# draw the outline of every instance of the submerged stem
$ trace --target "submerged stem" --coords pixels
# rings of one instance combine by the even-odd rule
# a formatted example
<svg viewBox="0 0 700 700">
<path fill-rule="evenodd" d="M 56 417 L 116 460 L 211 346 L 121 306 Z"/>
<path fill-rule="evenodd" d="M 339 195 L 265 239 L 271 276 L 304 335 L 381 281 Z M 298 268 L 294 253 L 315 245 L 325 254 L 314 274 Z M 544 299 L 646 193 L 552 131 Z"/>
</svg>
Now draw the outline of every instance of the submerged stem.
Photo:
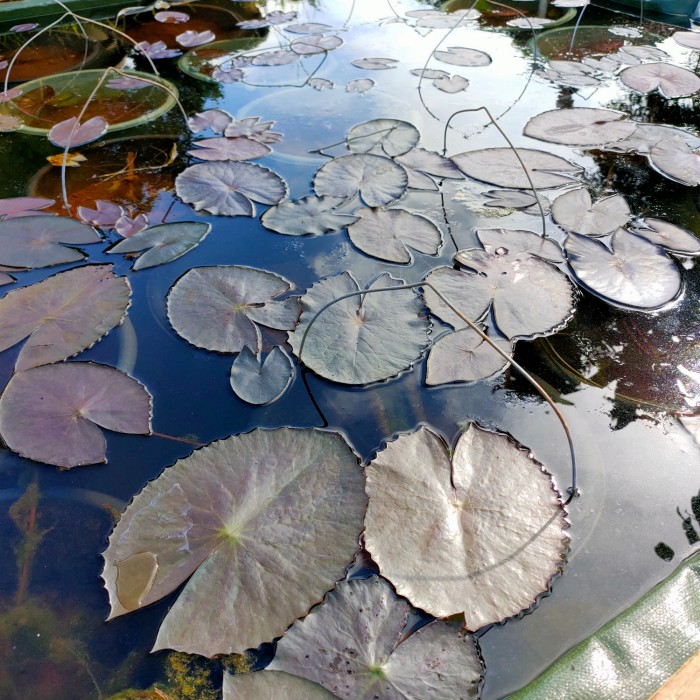
<svg viewBox="0 0 700 700">
<path fill-rule="evenodd" d="M 373 293 L 428 288 L 432 290 L 444 304 L 445 304 L 485 342 L 524 377 L 546 401 L 557 417 L 565 433 L 570 453 L 571 471 L 571 484 L 567 491 L 569 496 L 564 505 L 568 504 L 576 496 L 580 495 L 577 483 L 577 466 L 575 449 L 571 432 L 567 422 L 561 412 L 547 392 L 524 368 L 509 355 L 495 344 L 478 326 L 451 303 L 435 286 L 428 282 L 424 281 L 408 284 L 354 291 L 340 296 L 325 304 L 313 315 L 303 333 L 297 356 L 300 363 L 302 362 L 303 352 L 308 335 L 312 326 L 324 311 L 334 304 L 349 298 Z"/>
</svg>

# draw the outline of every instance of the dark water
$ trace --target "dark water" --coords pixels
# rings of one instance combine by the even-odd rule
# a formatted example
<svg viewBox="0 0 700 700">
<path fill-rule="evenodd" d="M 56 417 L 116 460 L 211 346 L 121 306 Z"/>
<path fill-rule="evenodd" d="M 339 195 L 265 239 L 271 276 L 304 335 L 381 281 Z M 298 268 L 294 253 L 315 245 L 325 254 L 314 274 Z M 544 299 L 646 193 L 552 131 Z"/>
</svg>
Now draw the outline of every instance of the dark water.
<svg viewBox="0 0 700 700">
<path fill-rule="evenodd" d="M 531 614 L 478 633 L 486 670 L 483 698 L 498 698 L 520 687 L 668 574 L 692 548 L 676 508 L 684 514 L 700 487 L 699 448 L 671 414 L 697 412 L 700 385 L 677 368 L 700 372 L 698 270 L 691 262 L 683 269 L 685 296 L 676 308 L 653 314 L 617 310 L 584 293 L 574 323 L 556 337 L 519 344 L 517 357 L 549 386 L 572 429 L 578 455 L 582 496 L 569 506 L 572 542 L 567 568 Z M 508 375 L 470 385 L 425 388 L 423 363 L 390 382 L 348 389 L 308 373 L 309 394 L 300 374 L 281 401 L 254 408 L 236 398 L 227 383 L 232 357 L 195 349 L 172 331 L 165 313 L 165 296 L 175 281 L 191 267 L 216 264 L 248 265 L 281 273 L 302 291 L 319 279 L 349 269 L 364 283 L 385 269 L 412 282 L 475 241 L 472 226 L 538 229 L 538 218 L 523 213 L 503 219 L 484 207 L 481 193 L 490 187 L 467 179 L 445 183 L 442 193 L 413 194 L 402 204 L 439 222 L 447 236 L 439 258 L 419 254 L 410 268 L 366 257 L 351 246 L 345 233 L 295 239 L 263 229 L 258 219 L 199 216 L 214 227 L 206 241 L 182 258 L 160 267 L 130 274 L 130 262 L 89 246 L 90 261 L 114 263 L 116 274 L 129 274 L 134 293 L 128 322 L 80 357 L 124 368 L 147 386 L 154 398 L 154 431 L 203 443 L 258 427 L 327 425 L 342 430 L 365 460 L 394 434 L 428 422 L 451 440 L 469 419 L 510 433 L 534 452 L 564 491 L 571 479 L 564 433 L 549 409 L 520 378 Z M 308 194 L 313 173 L 326 159 L 307 151 L 339 142 L 353 124 L 375 117 L 401 118 L 419 127 L 422 147 L 441 151 L 446 137 L 448 154 L 504 143 L 482 113 L 460 115 L 445 136 L 445 122 L 455 111 L 486 105 L 517 145 L 539 146 L 520 134 L 529 116 L 560 106 L 604 106 L 630 112 L 634 118 L 696 128 L 695 101 L 639 97 L 613 83 L 600 88 L 565 89 L 533 76 L 526 34 L 474 28 L 457 28 L 446 44 L 483 49 L 494 58 L 489 68 L 454 68 L 470 78 L 469 90 L 451 96 L 410 75 L 409 69 L 420 68 L 447 30 L 419 31 L 403 23 L 381 21 L 423 6 L 410 2 L 320 2 L 284 4 L 306 20 L 336 26 L 345 44 L 322 59 L 309 59 L 298 65 L 250 70 L 246 85 L 215 85 L 182 75 L 170 61 L 160 62 L 163 76 L 176 81 L 189 114 L 216 105 L 239 117 L 256 116 L 273 120 L 286 137 L 262 163 L 286 178 L 293 198 Z M 61 472 L 0 449 L 0 525 L 4 555 L 0 560 L 0 603 L 12 613 L 23 574 L 28 579 L 19 625 L 0 615 L 0 653 L 17 698 L 103 697 L 132 685 L 144 687 L 161 676 L 166 654 L 147 655 L 169 601 L 103 624 L 109 608 L 99 577 L 102 551 L 115 517 L 146 482 L 193 449 L 191 444 L 160 438 L 108 434 L 108 464 Z M 582 164 L 588 186 L 599 189 L 605 181 L 626 196 L 634 212 L 664 218 L 695 231 L 699 225 L 695 191 L 663 179 L 639 158 L 547 145 L 547 149 Z M 37 137 L 4 135 L 0 142 L 3 196 L 19 196 L 53 150 Z M 47 530 L 28 572 L 17 566 L 13 550 L 21 541 L 7 509 L 34 482 L 41 492 L 33 531 Z M 156 224 L 169 210 L 170 221 L 192 217 L 189 209 L 160 182 L 132 197 Z M 169 176 L 182 169 L 190 136 L 174 111 L 147 129 L 178 145 L 180 155 Z M 378 54 L 399 60 L 397 69 L 364 73 L 349 64 L 353 60 Z M 372 77 L 377 86 L 364 95 L 345 92 L 345 84 L 356 77 Z M 303 84 L 319 64 L 318 75 L 335 81 L 335 90 L 319 92 Z M 0 386 L 9 380 L 17 348 L 0 354 Z M 64 268 L 23 272 L 16 286 L 30 284 Z M 692 68 L 694 58 L 665 39 L 660 46 Z M 669 563 L 654 552 L 661 541 L 676 553 Z M 275 46 L 280 37 L 273 31 L 260 36 L 261 46 Z M 635 23 L 616 16 L 611 21 L 631 27 Z"/>
</svg>

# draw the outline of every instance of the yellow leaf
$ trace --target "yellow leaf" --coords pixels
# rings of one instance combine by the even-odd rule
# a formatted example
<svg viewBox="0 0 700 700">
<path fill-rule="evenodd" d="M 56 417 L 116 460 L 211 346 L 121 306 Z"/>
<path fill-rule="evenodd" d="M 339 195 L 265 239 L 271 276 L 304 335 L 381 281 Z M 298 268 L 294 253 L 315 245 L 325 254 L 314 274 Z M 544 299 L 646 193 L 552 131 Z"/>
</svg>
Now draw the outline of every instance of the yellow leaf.
<svg viewBox="0 0 700 700">
<path fill-rule="evenodd" d="M 65 163 L 66 167 L 79 167 L 80 163 L 86 161 L 86 157 L 79 153 L 68 153 L 65 158 Z M 52 165 L 60 167 L 64 164 L 64 154 L 62 153 L 47 157 L 48 162 Z"/>
</svg>

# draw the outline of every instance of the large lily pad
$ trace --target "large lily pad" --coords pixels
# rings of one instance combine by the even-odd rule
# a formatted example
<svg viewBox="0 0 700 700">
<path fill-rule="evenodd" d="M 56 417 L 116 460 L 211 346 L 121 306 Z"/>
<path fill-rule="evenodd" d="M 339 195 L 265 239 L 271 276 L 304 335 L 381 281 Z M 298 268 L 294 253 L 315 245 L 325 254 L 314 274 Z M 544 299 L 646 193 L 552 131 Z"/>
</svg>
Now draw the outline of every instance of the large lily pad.
<svg viewBox="0 0 700 700">
<path fill-rule="evenodd" d="M 341 435 L 314 429 L 299 430 L 283 428 L 275 430 L 257 430 L 213 443 L 174 464 L 137 494 L 110 535 L 102 576 L 109 595 L 112 618 L 153 603 L 188 581 L 160 627 L 154 650 L 168 648 L 209 656 L 222 653 L 238 653 L 281 635 L 294 620 L 304 614 L 342 576 L 357 547 L 366 501 L 358 459 Z"/>
<path fill-rule="evenodd" d="M 529 452 L 503 434 L 487 432 L 472 424 L 460 437 L 452 453 L 443 439 L 424 426 L 389 443 L 366 468 L 368 501 L 365 536 L 366 546 L 382 572 L 411 603 L 440 618 L 462 613 L 469 631 L 500 621 L 528 608 L 548 587 L 551 579 L 561 568 L 567 548 L 565 511 L 551 478 Z"/>
<path fill-rule="evenodd" d="M 651 217 L 646 217 L 637 221 L 631 229 L 634 233 L 668 251 L 684 255 L 693 256 L 700 255 L 700 240 L 693 232 L 664 220 Z"/>
<path fill-rule="evenodd" d="M 131 288 L 127 279 L 113 274 L 111 265 L 80 267 L 57 274 L 33 285 L 12 291 L 0 300 L 0 352 L 27 338 L 16 362 L 15 371 L 22 371 L 41 365 L 64 360 L 91 346 L 123 320 L 129 303 Z"/>
<path fill-rule="evenodd" d="M 186 221 L 163 224 L 145 229 L 122 241 L 113 246 L 108 252 L 125 254 L 145 251 L 136 261 L 133 266 L 134 270 L 144 269 L 169 262 L 180 257 L 198 245 L 207 235 L 211 229 L 211 225 L 203 222 Z"/>
<path fill-rule="evenodd" d="M 386 157 L 367 153 L 368 154 L 354 154 L 336 158 L 323 165 L 316 173 L 313 184 L 315 192 L 319 195 L 339 197 L 346 199 L 359 195 L 366 205 L 373 207 L 384 206 L 394 201 L 404 194 L 408 181 L 406 171 L 398 164 Z"/>
<path fill-rule="evenodd" d="M 518 158 L 513 150 L 507 148 L 489 148 L 465 152 L 452 156 L 452 160 L 464 174 L 477 180 L 502 187 L 517 189 L 529 189 L 531 185 Z M 554 188 L 573 183 L 582 168 L 556 155 L 539 150 L 518 148 L 517 152 L 528 171 L 535 187 L 539 189 Z"/>
<path fill-rule="evenodd" d="M 269 154 L 272 149 L 267 145 L 246 136 L 230 137 L 226 136 L 200 140 L 194 142 L 195 149 L 187 152 L 191 155 L 202 160 L 211 161 L 239 161 L 252 160 Z"/>
<path fill-rule="evenodd" d="M 552 333 L 566 323 L 573 313 L 574 290 L 568 278 L 554 266 L 527 251 L 519 251 L 517 243 L 522 244 L 521 236 L 514 237 L 515 245 L 510 249 L 508 235 L 502 235 L 502 245 L 492 250 L 470 249 L 459 251 L 454 258 L 468 270 L 456 270 L 451 267 L 436 268 L 427 275 L 426 281 L 432 284 L 455 306 L 472 321 L 480 319 L 491 309 L 496 329 L 507 338 L 530 337 Z M 456 329 L 465 327 L 464 322 L 440 300 L 430 288 L 425 288 L 424 296 L 431 312 Z M 535 244 L 540 237 L 530 233 Z M 486 318 L 485 325 L 492 326 L 492 321 Z M 544 246 L 545 255 L 551 246 Z"/>
<path fill-rule="evenodd" d="M 412 290 L 388 291 L 354 296 L 334 304 L 320 314 L 309 330 L 300 360 L 306 365 L 322 376 L 337 382 L 348 384 L 365 384 L 390 378 L 407 369 L 418 359 L 428 343 L 429 322 L 422 313 L 424 309 L 422 301 Z M 349 271 L 316 283 L 301 297 L 302 313 L 299 324 L 290 336 L 290 342 L 295 353 L 299 357 L 301 341 L 310 321 L 323 306 L 345 294 L 358 291 L 360 287 Z M 384 272 L 367 289 L 399 286 L 404 282 Z"/>
<path fill-rule="evenodd" d="M 269 208 L 261 218 L 262 224 L 267 228 L 282 234 L 293 235 L 319 234 L 338 231 L 358 220 L 356 216 L 337 212 L 335 208 L 345 202 L 342 197 L 324 196 L 320 197 L 308 196 L 299 200 L 281 202 L 277 205 Z"/>
<path fill-rule="evenodd" d="M 391 157 L 402 155 L 407 152 L 417 144 L 420 138 L 420 134 L 417 128 L 408 122 L 394 119 L 373 119 L 352 127 L 347 134 L 346 141 L 348 148 L 354 153 L 366 153 L 385 154 Z"/>
<path fill-rule="evenodd" d="M 682 280 L 677 267 L 660 247 L 624 229 L 618 229 L 612 236 L 608 247 L 600 242 L 571 233 L 564 244 L 570 266 L 580 283 L 597 295 L 614 304 L 645 310 L 652 310 L 663 306 L 677 297 L 681 289 Z"/>
<path fill-rule="evenodd" d="M 551 210 L 554 221 L 566 230 L 594 237 L 607 235 L 615 231 L 619 227 L 623 226 L 629 221 L 631 214 L 628 204 L 622 195 L 616 194 L 600 199 L 593 204 L 589 191 L 585 188 L 577 188 L 561 195 L 554 200 Z"/>
<path fill-rule="evenodd" d="M 625 85 L 637 92 L 647 94 L 657 89 L 666 98 L 676 98 L 690 96 L 700 91 L 700 78 L 692 71 L 667 63 L 647 63 L 626 68 L 620 73 L 620 78 Z"/>
<path fill-rule="evenodd" d="M 349 237 L 355 246 L 367 254 L 380 259 L 398 263 L 411 263 L 412 259 L 411 249 L 427 254 L 436 255 L 443 243 L 442 233 L 434 223 L 427 218 L 402 209 L 362 208 L 354 212 L 360 219 L 348 227 Z"/>
<path fill-rule="evenodd" d="M 300 313 L 299 303 L 296 299 L 276 300 L 293 289 L 292 283 L 275 273 L 241 266 L 194 267 L 184 274 L 172 287 L 167 298 L 168 317 L 176 332 L 195 346 L 225 353 L 238 353 L 246 346 L 257 353 L 262 345 L 259 325 L 287 331 L 293 327 Z"/>
<path fill-rule="evenodd" d="M 0 264 L 16 267 L 42 267 L 79 261 L 85 258 L 83 252 L 70 246 L 92 244 L 102 240 L 98 232 L 92 227 L 72 219 L 63 217 L 57 218 L 40 215 L 32 215 L 0 221 Z"/>
<path fill-rule="evenodd" d="M 478 685 L 481 679 L 482 667 L 474 640 L 442 621 L 432 622 L 405 638 L 404 633 L 410 608 L 406 602 L 398 598 L 384 580 L 374 577 L 370 579 L 343 581 L 327 597 L 323 604 L 314 609 L 304 620 L 297 621 L 278 643 L 275 657 L 267 668 L 272 672 L 282 671 L 312 680 L 330 690 L 337 697 L 352 700 L 427 698 L 446 700 L 478 697 Z"/>
<path fill-rule="evenodd" d="M 10 449 L 30 459 L 66 468 L 106 461 L 106 443 L 100 427 L 117 432 L 140 434 L 150 434 L 151 397 L 139 382 L 114 368 L 91 363 L 70 362 L 39 366 L 17 373 L 12 377 L 0 399 L 0 434 Z"/>
<path fill-rule="evenodd" d="M 649 153 L 649 158 L 651 165 L 667 178 L 689 186 L 695 186 L 700 184 L 700 148 L 694 148 L 689 145 L 686 140 L 678 136 L 674 136 L 658 142 L 651 146 Z"/>
<path fill-rule="evenodd" d="M 605 109 L 580 107 L 576 108 L 551 110 L 532 117 L 527 123 L 523 131 L 526 136 L 548 142 L 568 145 L 597 147 L 604 143 L 614 142 L 631 136 L 636 127 L 636 123 L 628 120 L 625 113 Z"/>
<path fill-rule="evenodd" d="M 217 215 L 235 216 L 240 215 L 255 216 L 255 207 L 252 200 L 266 204 L 276 204 L 287 195 L 287 185 L 281 177 L 272 171 L 260 165 L 243 162 L 223 162 L 213 161 L 190 166 L 177 177 L 175 182 L 177 195 L 198 210 L 205 210 Z"/>
</svg>

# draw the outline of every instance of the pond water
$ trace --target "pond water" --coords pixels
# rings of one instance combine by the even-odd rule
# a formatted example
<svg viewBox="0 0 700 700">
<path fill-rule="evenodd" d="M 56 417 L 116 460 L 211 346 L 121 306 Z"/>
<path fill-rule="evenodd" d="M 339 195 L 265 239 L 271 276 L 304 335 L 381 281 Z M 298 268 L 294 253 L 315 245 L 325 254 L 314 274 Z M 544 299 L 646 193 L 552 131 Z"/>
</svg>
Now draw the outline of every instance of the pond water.
<svg viewBox="0 0 700 700">
<path fill-rule="evenodd" d="M 247 266 L 282 275 L 299 295 L 319 281 L 350 270 L 362 289 L 385 271 L 412 284 L 439 266 L 452 267 L 455 251 L 480 247 L 475 229 L 543 230 L 538 209 L 488 206 L 487 190 L 512 188 L 491 168 L 452 178 L 435 175 L 433 190 L 405 188 L 385 203 L 432 220 L 444 239 L 438 253 L 412 251 L 410 265 L 366 255 L 351 241 L 345 228 L 320 235 L 284 235 L 264 226 L 260 219 L 270 202 L 256 205 L 255 216 L 216 215 L 190 207 L 186 188 L 175 190 L 176 177 L 199 161 L 194 143 L 217 136 L 208 130 L 192 134 L 177 107 L 141 127 L 73 148 L 87 158 L 76 168 L 65 168 L 65 189 L 72 215 L 100 200 L 118 204 L 131 221 L 145 214 L 149 226 L 182 221 L 206 222 L 212 229 L 200 243 L 168 263 L 134 271 L 136 255 L 107 252 L 121 238 L 110 224 L 101 227 L 104 242 L 83 246 L 87 263 L 109 264 L 132 285 L 127 320 L 69 362 L 89 361 L 115 367 L 140 381 L 153 397 L 152 436 L 106 431 L 107 463 L 62 470 L 0 448 L 0 532 L 6 553 L 0 562 L 0 695 L 9 698 L 107 698 L 128 688 L 169 687 L 174 697 L 217 698 L 225 662 L 149 650 L 176 595 L 105 623 L 110 606 L 100 578 L 107 539 L 116 520 L 144 485 L 200 445 L 261 427 L 325 427 L 342 432 L 364 463 L 397 435 L 427 424 L 453 445 L 468 421 L 509 434 L 533 452 L 565 496 L 573 476 L 565 434 L 551 407 L 512 369 L 484 379 L 426 386 L 426 351 L 380 382 L 339 383 L 294 361 L 294 379 L 279 400 L 255 407 L 233 393 L 229 378 L 234 355 L 193 346 L 173 328 L 165 302 L 171 289 L 190 269 L 207 266 Z M 619 193 L 627 200 L 630 221 L 663 220 L 694 234 L 700 225 L 697 188 L 635 151 L 539 140 L 522 134 L 528 120 L 549 110 L 579 108 L 616 110 L 638 123 L 666 124 L 684 129 L 693 149 L 698 146 L 697 93 L 671 99 L 630 89 L 619 77 L 621 62 L 611 70 L 591 69 L 578 86 L 569 66 L 546 63 L 566 57 L 575 12 L 544 8 L 553 23 L 567 15 L 569 23 L 545 36 L 536 52 L 532 32 L 505 24 L 519 15 L 503 8 L 448 26 L 430 27 L 433 6 L 407 0 L 281 0 L 261 3 L 197 3 L 195 31 L 226 32 L 182 57 L 155 59 L 160 75 L 175 84 L 187 116 L 215 107 L 240 120 L 258 117 L 283 137 L 255 161 L 285 179 L 292 201 L 312 195 L 315 172 L 333 157 L 349 154 L 345 139 L 352 126 L 374 119 L 409 121 L 420 133 L 419 147 L 447 156 L 509 146 L 547 151 L 581 168 L 566 187 L 541 189 L 548 203 L 570 190 L 585 186 L 596 200 Z M 662 252 L 646 265 L 670 265 L 680 288 L 661 303 L 619 303 L 613 291 L 597 292 L 591 274 L 561 260 L 556 267 L 576 284 L 574 317 L 519 334 L 514 357 L 540 381 L 569 424 L 577 454 L 579 495 L 567 507 L 571 544 L 562 572 L 528 612 L 475 632 L 485 668 L 480 697 L 501 698 L 521 687 L 665 577 L 698 545 L 691 499 L 700 491 L 700 446 L 678 418 L 697 416 L 700 405 L 700 272 L 692 254 Z M 668 54 L 663 61 L 695 73 L 699 53 L 671 39 L 674 28 L 588 8 L 571 60 L 617 55 L 624 46 L 653 46 Z M 45 161 L 61 151 L 46 138 L 18 131 L 0 137 L 0 197 L 36 196 L 55 200 L 45 211 L 64 216 L 61 169 Z M 2 288 L 8 294 L 76 266 L 74 262 L 45 267 L 13 263 L 0 255 L 0 264 L 16 278 Z M 171 21 L 161 35 L 150 11 L 116 25 L 139 40 L 177 46 Z M 320 49 L 299 49 L 318 35 L 286 31 L 289 22 L 328 24 L 322 36 L 341 38 Z M 22 342 L 0 352 L 0 387 L 9 385 L 22 347 Z M 535 319 L 554 303 L 545 286 L 519 300 Z M 129 48 L 116 48 L 109 27 L 92 27 L 90 50 L 98 32 L 114 65 Z M 276 12 L 294 12 L 284 23 L 236 29 L 236 21 L 260 20 Z M 436 60 L 433 51 L 465 46 L 477 52 L 468 60 Z M 546 236 L 564 246 L 568 230 L 547 215 Z M 263 328 L 263 352 L 286 342 L 286 333 Z M 386 322 L 405 343 L 390 295 L 386 296 Z M 254 668 L 265 666 L 274 650 L 268 643 L 253 657 Z M 206 20 L 207 5 L 223 6 L 228 22 Z M 369 202 L 340 195 L 346 216 Z M 240 59 L 279 50 L 283 58 L 251 62 Z M 149 64 L 132 53 L 128 68 L 149 72 Z M 639 272 L 641 290 L 655 286 L 656 274 Z M 536 3 L 518 3 L 515 9 L 537 15 Z M 448 327 L 433 316 L 433 339 Z M 290 41 L 303 56 L 287 63 Z M 651 53 L 635 61 L 643 66 L 659 60 Z M 329 176 L 331 193 L 346 173 Z M 366 576 L 369 568 L 355 565 L 353 575 Z"/>
</svg>

